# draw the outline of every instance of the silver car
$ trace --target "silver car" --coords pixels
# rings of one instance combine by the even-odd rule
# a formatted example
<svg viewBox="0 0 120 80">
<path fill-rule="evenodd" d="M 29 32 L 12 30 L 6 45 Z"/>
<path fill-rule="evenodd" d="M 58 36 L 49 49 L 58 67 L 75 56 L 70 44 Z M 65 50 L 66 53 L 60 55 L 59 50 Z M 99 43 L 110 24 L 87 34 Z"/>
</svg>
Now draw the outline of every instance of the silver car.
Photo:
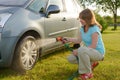
<svg viewBox="0 0 120 80">
<path fill-rule="evenodd" d="M 79 14 L 80 8 L 77 1 L 75 0 L 0 0 L 0 67 L 8 67 L 12 66 L 15 70 L 20 71 L 24 71 L 32 69 L 36 62 L 38 58 L 39 57 L 44 55 L 50 51 L 54 49 L 56 49 L 60 47 L 61 43 L 57 42 L 56 42 L 51 45 L 47 45 L 39 49 L 36 49 L 36 46 L 42 44 L 36 44 L 36 40 L 39 39 L 43 39 L 54 38 L 58 36 L 76 37 L 77 36 L 76 33 L 80 25 L 79 24 L 79 20 L 77 20 L 77 18 Z"/>
</svg>

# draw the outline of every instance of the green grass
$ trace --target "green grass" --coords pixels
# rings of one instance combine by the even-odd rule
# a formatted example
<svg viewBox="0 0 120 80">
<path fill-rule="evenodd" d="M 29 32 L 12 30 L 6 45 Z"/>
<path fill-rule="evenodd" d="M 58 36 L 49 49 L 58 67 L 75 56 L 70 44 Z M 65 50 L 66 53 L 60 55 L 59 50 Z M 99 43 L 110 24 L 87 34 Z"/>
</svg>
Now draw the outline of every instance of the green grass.
<svg viewBox="0 0 120 80">
<path fill-rule="evenodd" d="M 70 51 L 62 50 L 61 51 L 57 51 L 42 58 L 42 60 L 39 60 L 33 69 L 27 72 L 23 75 L 18 74 L 15 72 L 9 69 L 0 69 L 0 80 L 67 80 L 69 76 L 77 70 L 77 65 L 71 64 L 66 60 L 67 55 L 71 54 L 70 53 Z M 94 73 L 94 77 L 91 79 L 89 80 L 120 80 L 120 26 L 117 31 L 111 31 L 111 28 L 113 27 L 109 27 L 102 35 L 103 35 L 103 40 L 105 44 L 106 50 L 105 58 L 104 61 L 101 61 L 99 66 L 97 67 L 93 73 Z M 78 80 L 76 79 L 75 79 L 73 80 Z"/>
</svg>

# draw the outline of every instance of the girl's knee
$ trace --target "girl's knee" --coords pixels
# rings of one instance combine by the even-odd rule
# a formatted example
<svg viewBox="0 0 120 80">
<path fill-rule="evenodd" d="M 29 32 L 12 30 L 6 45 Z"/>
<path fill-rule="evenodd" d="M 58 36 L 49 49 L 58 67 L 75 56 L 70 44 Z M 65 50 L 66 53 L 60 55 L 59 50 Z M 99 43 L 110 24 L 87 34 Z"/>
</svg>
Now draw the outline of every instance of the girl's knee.
<svg viewBox="0 0 120 80">
<path fill-rule="evenodd" d="M 78 49 L 78 55 L 81 55 L 86 53 L 87 51 L 87 47 L 81 47 L 79 48 Z"/>
<path fill-rule="evenodd" d="M 67 60 L 71 63 L 77 63 L 77 60 L 75 56 L 73 55 L 71 55 L 67 57 Z"/>
</svg>

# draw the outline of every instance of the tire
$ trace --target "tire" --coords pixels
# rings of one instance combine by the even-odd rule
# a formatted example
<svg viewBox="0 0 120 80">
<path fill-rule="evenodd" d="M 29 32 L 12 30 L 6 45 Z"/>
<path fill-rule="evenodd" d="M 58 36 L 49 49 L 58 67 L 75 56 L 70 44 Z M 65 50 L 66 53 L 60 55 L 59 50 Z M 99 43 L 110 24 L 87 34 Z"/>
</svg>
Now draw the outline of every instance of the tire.
<svg viewBox="0 0 120 80">
<path fill-rule="evenodd" d="M 28 70 L 32 69 L 33 68 L 35 64 L 38 59 L 39 55 L 39 52 L 37 48 L 36 39 L 34 36 L 27 35 L 25 36 L 21 39 L 20 40 L 18 43 L 18 44 L 15 50 L 15 55 L 14 53 L 12 68 L 16 71 L 20 73 L 23 73 L 27 71 Z"/>
</svg>

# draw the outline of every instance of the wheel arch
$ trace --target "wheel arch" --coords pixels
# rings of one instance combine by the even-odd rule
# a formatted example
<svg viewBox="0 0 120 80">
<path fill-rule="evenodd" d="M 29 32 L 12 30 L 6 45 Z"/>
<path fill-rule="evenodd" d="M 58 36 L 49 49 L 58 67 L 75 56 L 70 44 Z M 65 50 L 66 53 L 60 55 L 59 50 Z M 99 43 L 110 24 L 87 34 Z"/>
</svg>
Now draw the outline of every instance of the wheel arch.
<svg viewBox="0 0 120 80">
<path fill-rule="evenodd" d="M 29 30 L 21 34 L 19 38 L 17 39 L 13 52 L 12 61 L 13 63 L 13 59 L 15 54 L 15 50 L 17 47 L 19 43 L 25 36 L 29 35 L 33 36 L 37 39 L 41 38 L 42 37 L 41 34 L 40 35 L 37 31 L 33 30 Z"/>
</svg>

